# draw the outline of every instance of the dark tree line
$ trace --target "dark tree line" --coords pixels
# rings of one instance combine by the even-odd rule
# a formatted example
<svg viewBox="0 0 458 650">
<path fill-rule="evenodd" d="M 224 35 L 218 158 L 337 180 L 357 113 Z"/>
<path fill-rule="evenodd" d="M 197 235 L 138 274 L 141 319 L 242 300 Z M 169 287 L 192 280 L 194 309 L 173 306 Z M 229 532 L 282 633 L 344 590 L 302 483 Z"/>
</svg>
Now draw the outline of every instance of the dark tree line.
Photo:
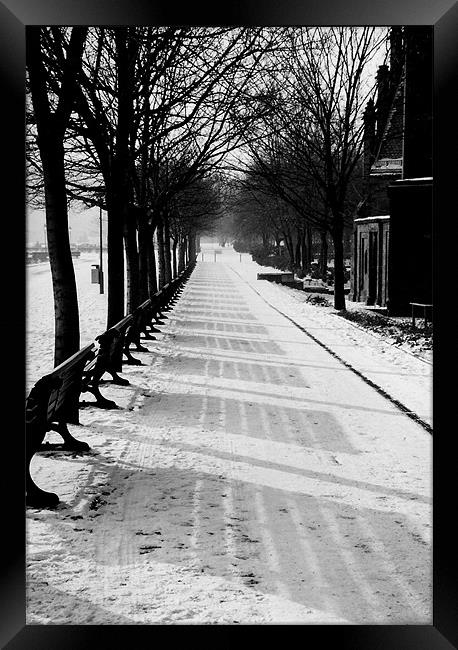
<svg viewBox="0 0 458 650">
<path fill-rule="evenodd" d="M 87 28 L 28 27 L 27 36 L 28 143 L 29 199 L 44 200 L 55 309 L 55 365 L 59 364 L 79 348 L 78 306 L 68 231 L 68 205 L 72 200 L 103 208 L 107 212 L 108 270 L 108 328 L 175 276 L 195 255 L 198 234 L 218 212 L 219 204 L 215 172 L 229 152 L 240 146 L 244 128 L 228 117 L 236 111 L 237 104 L 261 71 L 260 61 L 273 46 L 272 33 L 262 29 L 144 27 Z"/>
<path fill-rule="evenodd" d="M 345 308 L 343 239 L 345 225 L 360 195 L 357 180 L 362 148 L 362 108 L 373 89 L 366 85 L 366 69 L 387 33 L 377 28 L 302 28 L 124 27 L 28 27 L 27 32 L 27 84 L 28 96 L 27 151 L 29 200 L 44 203 L 55 308 L 55 365 L 79 349 L 78 304 L 68 231 L 68 208 L 72 201 L 106 209 L 108 253 L 107 327 L 111 326 L 177 275 L 195 255 L 199 232 L 217 227 L 223 212 L 228 213 L 222 174 L 229 169 L 238 169 L 238 221 L 263 240 L 285 245 L 293 268 L 305 271 L 310 267 L 313 238 L 320 237 L 322 272 L 326 270 L 328 237 L 333 245 L 335 273 L 335 308 Z"/>
<path fill-rule="evenodd" d="M 334 257 L 334 305 L 336 309 L 345 309 L 344 236 L 345 226 L 351 223 L 356 206 L 361 200 L 361 159 L 363 147 L 363 107 L 374 92 L 375 78 L 368 71 L 368 67 L 387 39 L 387 30 L 373 27 L 316 27 L 312 28 L 286 28 L 278 30 L 278 48 L 270 58 L 262 84 L 246 99 L 242 115 L 233 118 L 244 121 L 252 112 L 259 117 L 246 130 L 246 158 L 244 164 L 238 164 L 238 171 L 243 173 L 242 183 L 258 200 L 271 201 L 277 227 L 287 248 L 293 268 L 306 267 L 310 261 L 311 227 L 318 233 L 323 243 L 321 264 L 325 267 L 327 237 L 332 241 Z"/>
</svg>

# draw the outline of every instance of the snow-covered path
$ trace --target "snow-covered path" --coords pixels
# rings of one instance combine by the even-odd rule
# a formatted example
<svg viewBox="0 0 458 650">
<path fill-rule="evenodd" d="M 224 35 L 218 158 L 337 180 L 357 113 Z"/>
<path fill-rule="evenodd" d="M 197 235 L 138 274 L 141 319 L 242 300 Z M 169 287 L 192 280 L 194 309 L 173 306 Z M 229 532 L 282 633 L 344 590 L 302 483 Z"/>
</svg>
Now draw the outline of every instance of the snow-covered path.
<svg viewBox="0 0 458 650">
<path fill-rule="evenodd" d="M 152 353 L 135 353 L 146 365 L 126 368 L 129 387 L 103 386 L 103 394 L 116 400 L 123 410 L 113 411 L 82 410 L 82 428 L 72 427 L 72 433 L 92 446 L 89 456 L 49 452 L 34 459 L 37 484 L 60 493 L 62 504 L 54 511 L 28 511 L 27 622 L 67 624 L 234 623 L 291 622 L 295 623 L 432 624 L 431 490 L 432 442 L 429 434 L 266 303 L 221 257 L 219 262 L 200 262 L 156 341 L 146 343 Z"/>
</svg>

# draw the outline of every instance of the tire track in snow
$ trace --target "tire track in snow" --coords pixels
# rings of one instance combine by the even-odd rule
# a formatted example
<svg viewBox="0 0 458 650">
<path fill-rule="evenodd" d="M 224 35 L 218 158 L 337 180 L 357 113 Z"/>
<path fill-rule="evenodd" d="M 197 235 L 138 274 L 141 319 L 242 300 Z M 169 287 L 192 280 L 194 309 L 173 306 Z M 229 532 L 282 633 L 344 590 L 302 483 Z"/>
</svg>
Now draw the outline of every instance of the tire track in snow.
<svg viewBox="0 0 458 650">
<path fill-rule="evenodd" d="M 289 600 L 291 599 L 291 594 L 288 586 L 282 578 L 282 574 L 280 558 L 270 532 L 269 527 L 267 511 L 264 501 L 263 488 L 258 486 L 255 493 L 255 502 L 257 521 L 259 528 L 259 533 L 263 545 L 266 563 L 271 575 L 271 579 L 274 585 L 276 592 L 282 597 Z"/>
<path fill-rule="evenodd" d="M 391 576 L 392 581 L 390 589 L 394 583 L 398 590 L 398 594 L 402 597 L 404 605 L 409 608 L 411 617 L 414 622 L 415 618 L 415 613 L 423 607 L 422 597 L 419 592 L 417 586 L 410 586 L 408 582 L 409 567 L 406 567 L 406 575 L 400 574 L 389 553 L 385 545 L 384 541 L 379 539 L 376 532 L 370 523 L 366 518 L 362 518 L 357 521 L 357 525 L 360 529 L 362 534 L 362 538 L 370 540 L 371 552 L 371 564 L 374 557 L 377 565 L 383 567 L 378 571 L 382 574 Z M 342 522 L 338 525 L 342 526 Z M 420 587 L 425 585 L 417 585 Z"/>
</svg>

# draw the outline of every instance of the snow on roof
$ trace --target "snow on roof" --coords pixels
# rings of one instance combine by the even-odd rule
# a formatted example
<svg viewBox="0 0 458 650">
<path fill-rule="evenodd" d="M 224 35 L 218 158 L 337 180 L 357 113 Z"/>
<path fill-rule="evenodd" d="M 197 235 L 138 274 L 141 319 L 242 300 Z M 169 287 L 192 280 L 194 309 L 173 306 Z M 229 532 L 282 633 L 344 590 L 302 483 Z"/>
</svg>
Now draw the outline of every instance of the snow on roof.
<svg viewBox="0 0 458 650">
<path fill-rule="evenodd" d="M 354 219 L 355 224 L 356 223 L 366 222 L 381 221 L 386 221 L 390 219 L 390 215 L 385 215 L 381 216 L 370 216 L 370 217 Z"/>
<path fill-rule="evenodd" d="M 394 182 L 407 181 L 432 181 L 433 179 L 433 177 L 431 176 L 429 177 L 422 177 L 406 178 L 400 179 L 397 181 Z"/>
</svg>

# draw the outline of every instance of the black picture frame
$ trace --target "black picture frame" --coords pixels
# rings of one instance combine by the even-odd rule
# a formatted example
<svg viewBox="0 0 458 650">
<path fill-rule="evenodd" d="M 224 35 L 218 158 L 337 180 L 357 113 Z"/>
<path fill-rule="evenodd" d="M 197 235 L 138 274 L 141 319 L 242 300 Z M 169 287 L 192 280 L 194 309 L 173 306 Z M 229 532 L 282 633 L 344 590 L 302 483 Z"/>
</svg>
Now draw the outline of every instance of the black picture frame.
<svg viewBox="0 0 458 650">
<path fill-rule="evenodd" d="M 453 0 L 250 0 L 207 6 L 190 2 L 185 6 L 155 0 L 0 0 L 1 160 L 5 165 L 0 178 L 2 183 L 3 254 L 0 256 L 2 267 L 2 345 L 4 390 L 2 488 L 3 504 L 0 646 L 10 649 L 109 648 L 125 645 L 137 648 L 139 635 L 154 644 L 158 630 L 167 632 L 167 641 L 183 631 L 183 626 L 25 626 L 24 414 L 25 192 L 24 192 L 24 106 L 25 28 L 27 25 L 432 25 L 434 27 L 434 304 L 435 304 L 434 389 L 434 614 L 432 626 L 224 626 L 224 641 L 244 638 L 247 631 L 253 632 L 250 642 L 266 633 L 282 640 L 290 634 L 310 647 L 340 647 L 353 649 L 446 650 L 458 646 L 457 547 L 453 531 L 456 492 L 456 462 L 451 443 L 456 435 L 452 407 L 454 403 L 454 382 L 444 380 L 450 360 L 453 322 L 446 308 L 453 296 L 454 271 L 450 264 L 456 255 L 450 229 L 455 218 L 456 154 L 452 145 L 458 113 L 456 96 L 458 6 Z M 204 626 L 209 636 L 215 631 L 221 640 L 221 626 Z M 186 633 L 200 634 L 201 626 L 192 626 Z"/>
</svg>

